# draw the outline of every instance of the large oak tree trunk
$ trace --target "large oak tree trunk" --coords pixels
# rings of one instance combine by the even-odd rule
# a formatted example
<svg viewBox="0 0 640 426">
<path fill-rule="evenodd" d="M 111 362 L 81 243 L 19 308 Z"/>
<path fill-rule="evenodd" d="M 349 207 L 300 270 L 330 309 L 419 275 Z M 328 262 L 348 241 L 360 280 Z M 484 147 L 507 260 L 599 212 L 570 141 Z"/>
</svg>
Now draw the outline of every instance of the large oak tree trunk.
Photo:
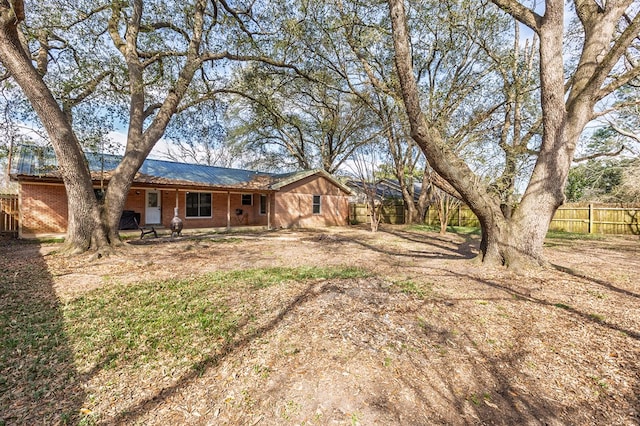
<svg viewBox="0 0 640 426">
<path fill-rule="evenodd" d="M 542 99 L 549 106 L 543 112 L 546 121 L 543 147 L 534 170 L 530 184 L 518 208 L 505 217 L 499 196 L 491 191 L 452 150 L 437 129 L 427 123 L 420 106 L 419 92 L 413 71 L 407 24 L 402 0 L 389 0 L 397 69 L 403 97 L 411 128 L 411 135 L 423 151 L 434 170 L 455 188 L 465 202 L 478 217 L 482 230 L 482 239 L 478 259 L 484 263 L 506 265 L 514 269 L 543 264 L 542 246 L 551 219 L 555 211 L 563 202 L 563 189 L 570 164 L 571 148 L 567 148 L 563 130 L 566 120 L 563 103 L 559 108 L 558 103 L 563 101 L 562 58 L 562 43 L 555 40 L 540 43 L 552 47 L 541 53 L 542 62 L 547 61 L 547 66 L 553 68 L 552 72 L 544 77 L 548 80 Z"/>
<path fill-rule="evenodd" d="M 17 26 L 24 16 L 21 2 L 16 2 L 14 9 L 0 3 L 0 60 L 27 96 L 50 137 L 58 162 L 58 169 L 63 180 L 68 199 L 68 225 L 66 243 L 68 249 L 74 252 L 84 251 L 91 247 L 98 248 L 108 246 L 108 241 L 105 229 L 101 224 L 100 211 L 93 189 L 90 173 L 81 147 L 69 123 L 25 51 L 20 41 Z"/>
<path fill-rule="evenodd" d="M 561 0 L 546 0 L 543 17 L 516 0 L 491 0 L 500 8 L 535 31 L 540 40 L 540 71 L 543 136 L 535 167 L 521 201 L 513 211 L 503 211 L 500 201 L 460 158 L 455 155 L 435 126 L 430 126 L 421 111 L 419 93 L 413 71 L 408 32 L 403 0 L 388 0 L 392 25 L 396 64 L 403 98 L 411 126 L 411 135 L 424 152 L 436 172 L 449 182 L 478 217 L 482 227 L 481 253 L 479 257 L 482 262 L 504 264 L 515 267 L 544 263 L 542 249 L 545 236 L 554 213 L 564 201 L 563 191 L 578 139 L 587 123 L 594 118 L 593 110 L 596 103 L 639 76 L 640 66 L 633 61 L 621 61 L 640 31 L 640 14 L 632 9 L 633 0 L 612 0 L 601 6 L 598 2 L 575 1 L 575 11 L 584 30 L 584 38 L 578 63 L 569 79 L 565 81 L 563 58 L 563 38 L 565 2 Z M 625 62 L 626 68 L 618 67 L 613 75 L 613 68 Z"/>
</svg>

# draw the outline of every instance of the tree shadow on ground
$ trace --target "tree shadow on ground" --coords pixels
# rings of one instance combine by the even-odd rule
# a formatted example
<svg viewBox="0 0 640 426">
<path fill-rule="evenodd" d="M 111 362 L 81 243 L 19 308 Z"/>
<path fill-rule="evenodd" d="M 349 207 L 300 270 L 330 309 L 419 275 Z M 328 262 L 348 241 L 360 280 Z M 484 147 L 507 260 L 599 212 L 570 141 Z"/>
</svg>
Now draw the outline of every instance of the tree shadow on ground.
<svg viewBox="0 0 640 426">
<path fill-rule="evenodd" d="M 610 290 L 621 294 L 627 296 L 638 298 L 640 298 L 640 294 L 624 289 L 618 287 L 609 282 L 593 277 L 580 273 L 570 268 L 560 265 L 551 263 L 551 265 L 554 269 L 572 276 L 578 278 L 597 284 L 606 288 Z"/>
<path fill-rule="evenodd" d="M 461 278 L 469 279 L 488 286 L 505 292 L 513 297 L 535 303 L 540 305 L 558 308 L 578 317 L 585 321 L 620 332 L 636 340 L 640 340 L 640 331 L 627 329 L 611 322 L 595 317 L 591 313 L 586 313 L 567 305 L 559 303 L 554 303 L 547 300 L 532 296 L 530 292 L 525 288 L 519 287 L 517 285 L 511 286 L 494 281 L 481 278 L 468 274 L 458 273 L 442 269 L 443 272 L 447 272 L 455 275 Z M 637 297 L 633 292 L 630 296 Z"/>
<path fill-rule="evenodd" d="M 431 407 L 432 411 L 443 415 L 442 420 L 420 418 L 408 411 L 406 405 L 395 406 L 383 389 L 369 401 L 373 411 L 379 411 L 380 419 L 395 419 L 401 424 L 447 423 L 447 420 L 465 418 L 464 413 L 489 424 L 516 424 L 526 422 L 540 422 L 544 424 L 556 424 L 560 421 L 556 414 L 561 407 L 539 399 L 532 395 L 516 395 L 511 382 L 513 378 L 506 376 L 497 366 L 510 360 L 497 357 L 493 354 L 479 352 L 473 361 L 464 361 L 474 372 L 474 386 L 480 398 L 480 403 L 469 403 L 470 394 L 461 394 L 452 371 L 460 367 L 457 358 L 447 362 L 446 369 L 440 371 L 432 365 L 425 364 L 428 357 L 423 359 L 416 356 L 419 352 L 408 347 L 400 350 L 410 362 L 416 362 L 414 372 L 420 371 L 424 374 L 397 375 L 398 380 L 420 398 L 420 405 Z M 335 370 L 339 370 L 345 366 L 341 363 L 362 351 L 379 351 L 373 343 L 382 335 L 402 339 L 405 334 L 404 328 L 398 328 L 383 317 L 366 314 L 369 309 L 376 310 L 387 301 L 389 289 L 381 285 L 376 288 L 359 289 L 351 280 L 328 281 L 310 284 L 263 326 L 248 332 L 196 365 L 192 371 L 184 375 L 172 385 L 163 389 L 128 409 L 109 422 L 115 424 L 133 424 L 143 421 L 146 416 L 183 389 L 191 385 L 208 370 L 217 367 L 225 359 L 234 356 L 245 347 L 275 331 L 281 323 L 292 320 L 291 316 L 303 305 L 310 304 L 320 297 L 332 301 L 332 313 L 324 313 L 328 316 L 345 316 L 340 307 L 350 306 L 367 307 L 352 321 L 358 324 L 354 330 L 361 328 L 362 335 L 371 334 L 364 344 L 360 334 L 352 334 L 345 330 L 332 330 L 343 340 L 334 353 L 324 353 L 323 358 L 336 360 Z M 434 346 L 446 343 L 448 332 L 427 333 L 418 336 L 423 346 Z M 442 413 L 443 406 L 439 399 L 455 406 L 458 413 Z M 482 389 L 492 389 L 494 400 L 483 400 Z M 460 336 L 456 339 L 470 346 L 474 343 L 472 336 Z M 336 324 L 329 320 L 321 327 L 334 328 Z M 434 330 L 439 327 L 438 318 L 433 318 L 432 326 Z M 496 418 L 495 404 L 499 405 L 500 419 Z M 514 352 L 508 357 L 524 357 Z M 351 343 L 345 347 L 345 340 Z M 422 323 L 423 329 L 429 327 Z"/>
<path fill-rule="evenodd" d="M 426 233 L 404 231 L 396 230 L 382 229 L 379 231 L 390 234 L 407 241 L 424 244 L 438 248 L 451 253 L 455 253 L 459 255 L 451 258 L 472 258 L 478 253 L 479 237 L 472 235 L 465 235 L 455 234 L 456 237 L 463 238 L 464 242 L 460 243 L 453 241 L 446 234 Z M 452 244 L 458 247 L 451 247 Z"/>
<path fill-rule="evenodd" d="M 0 241 L 0 424 L 76 424 L 81 418 L 80 410 L 85 398 L 82 381 L 74 365 L 74 356 L 64 329 L 64 321 L 60 304 L 53 287 L 53 281 L 40 252 L 40 244 L 13 240 Z"/>
<path fill-rule="evenodd" d="M 470 237 L 461 244 L 449 241 L 445 241 L 442 243 L 435 242 L 432 236 L 422 239 L 412 239 L 404 233 L 385 231 L 381 231 L 412 242 L 416 242 L 425 245 L 425 250 L 411 250 L 399 251 L 388 248 L 377 246 L 368 242 L 363 239 L 352 237 L 346 238 L 345 241 L 357 244 L 369 250 L 390 256 L 398 256 L 414 258 L 452 260 L 470 259 L 474 257 L 477 244 Z"/>
<path fill-rule="evenodd" d="M 126 409 L 112 421 L 116 424 L 128 424 L 135 423 L 137 419 L 152 411 L 170 397 L 193 382 L 206 371 L 217 366 L 226 358 L 250 344 L 255 340 L 260 338 L 276 327 L 288 315 L 298 306 L 317 296 L 316 284 L 311 283 L 289 303 L 280 310 L 272 319 L 262 326 L 254 329 L 248 327 L 246 318 L 239 326 L 240 331 L 235 339 L 227 343 L 214 353 L 206 356 L 203 360 L 192 366 L 191 370 L 179 378 L 174 384 L 163 388 L 155 394 Z"/>
</svg>

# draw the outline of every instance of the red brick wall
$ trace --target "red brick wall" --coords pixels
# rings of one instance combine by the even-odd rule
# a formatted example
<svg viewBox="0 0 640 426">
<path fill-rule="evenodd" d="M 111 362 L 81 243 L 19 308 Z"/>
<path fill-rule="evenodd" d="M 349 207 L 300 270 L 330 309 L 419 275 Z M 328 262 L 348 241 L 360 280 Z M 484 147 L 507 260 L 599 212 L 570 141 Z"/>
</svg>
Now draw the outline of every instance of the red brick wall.
<svg viewBox="0 0 640 426">
<path fill-rule="evenodd" d="M 271 224 L 275 227 L 306 227 L 346 225 L 348 214 L 348 199 L 342 190 L 323 177 L 313 176 L 285 188 L 271 197 Z M 21 235 L 27 235 L 66 232 L 68 211 L 66 193 L 63 184 L 21 183 L 20 195 Z M 212 193 L 212 218 L 185 218 L 186 191 L 180 189 L 177 193 L 179 216 L 183 221 L 185 228 L 227 227 L 227 193 Z M 231 193 L 230 198 L 231 226 L 267 226 L 267 216 L 259 214 L 259 194 L 253 194 L 253 205 L 241 205 L 242 195 Z M 139 212 L 141 217 L 141 225 L 145 225 L 145 189 L 133 187 L 129 192 L 124 209 Z M 176 189 L 162 189 L 161 194 L 162 204 L 161 219 L 163 226 L 169 227 L 176 203 Z M 312 214 L 312 205 L 313 195 L 321 195 L 321 214 L 317 215 Z M 242 209 L 242 215 L 236 215 L 236 209 Z"/>
<path fill-rule="evenodd" d="M 227 227 L 227 193 L 222 193 L 216 192 L 212 193 L 212 217 L 208 218 L 187 218 L 185 212 L 186 197 L 187 191 L 181 190 L 177 192 L 178 210 L 178 215 L 183 221 L 184 229 L 194 228 L 223 227 Z M 256 225 L 267 226 L 267 216 L 259 214 L 259 194 L 253 194 L 253 205 L 242 205 L 242 198 L 241 194 L 231 193 L 230 198 L 231 226 L 252 226 Z M 162 190 L 162 223 L 165 227 L 169 227 L 174 214 L 174 209 L 176 205 L 176 189 Z M 141 190 L 141 209 L 133 208 L 131 209 L 142 212 L 142 219 L 144 222 L 144 204 L 145 206 L 144 190 Z M 236 209 L 242 209 L 242 215 L 236 215 Z M 200 190 L 195 192 L 209 192 Z M 127 204 L 131 202 L 128 199 Z"/>
<path fill-rule="evenodd" d="M 123 210 L 132 210 L 141 214 L 141 225 L 144 224 L 145 194 L 145 189 L 138 189 L 134 188 L 129 191 Z"/>
</svg>

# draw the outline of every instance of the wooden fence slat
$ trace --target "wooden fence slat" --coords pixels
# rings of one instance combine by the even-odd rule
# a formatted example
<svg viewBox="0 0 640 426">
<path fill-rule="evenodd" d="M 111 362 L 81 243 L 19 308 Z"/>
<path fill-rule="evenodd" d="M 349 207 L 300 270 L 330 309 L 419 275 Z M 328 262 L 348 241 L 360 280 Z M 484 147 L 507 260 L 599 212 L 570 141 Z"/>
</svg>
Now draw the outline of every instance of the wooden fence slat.
<svg viewBox="0 0 640 426">
<path fill-rule="evenodd" d="M 616 234 L 625 234 L 640 235 L 640 205 L 619 206 L 592 203 L 587 205 L 583 204 L 567 204 L 559 208 L 551 221 L 549 229 L 553 231 L 562 231 L 576 233 L 583 233 Z M 450 225 L 456 226 L 479 227 L 479 222 L 475 215 L 467 206 L 462 206 L 451 216 Z M 366 204 L 355 204 L 351 203 L 350 216 L 352 223 L 368 223 L 368 210 Z M 396 215 L 387 210 L 383 214 L 383 223 L 404 223 L 404 211 L 401 204 L 396 204 L 395 209 Z M 436 208 L 429 208 L 425 223 L 434 226 L 440 226 Z"/>
<path fill-rule="evenodd" d="M 9 235 L 14 237 L 18 237 L 18 219 L 19 215 L 18 208 L 18 196 L 14 195 L 0 194 L 0 235 Z"/>
</svg>

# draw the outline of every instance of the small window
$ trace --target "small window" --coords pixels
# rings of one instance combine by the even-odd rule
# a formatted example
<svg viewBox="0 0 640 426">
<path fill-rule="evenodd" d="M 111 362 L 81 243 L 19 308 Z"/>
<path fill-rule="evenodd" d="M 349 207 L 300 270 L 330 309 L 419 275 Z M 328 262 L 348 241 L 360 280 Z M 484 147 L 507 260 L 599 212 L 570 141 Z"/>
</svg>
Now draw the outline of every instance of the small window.
<svg viewBox="0 0 640 426">
<path fill-rule="evenodd" d="M 251 206 L 253 204 L 252 202 L 253 198 L 252 194 L 242 194 L 242 205 L 247 205 Z"/>
<path fill-rule="evenodd" d="M 313 214 L 320 214 L 321 212 L 321 196 L 319 195 L 314 195 L 313 198 Z"/>
<path fill-rule="evenodd" d="M 103 189 L 98 188 L 94 188 L 94 193 L 96 197 L 96 198 L 99 203 L 104 202 L 105 192 Z"/>
<path fill-rule="evenodd" d="M 211 193 L 194 192 L 190 192 L 186 194 L 186 217 L 190 217 L 194 218 L 201 217 L 211 217 L 212 208 L 211 197 Z"/>
<path fill-rule="evenodd" d="M 260 215 L 266 215 L 267 213 L 267 195 L 261 194 L 260 197 Z"/>
</svg>

